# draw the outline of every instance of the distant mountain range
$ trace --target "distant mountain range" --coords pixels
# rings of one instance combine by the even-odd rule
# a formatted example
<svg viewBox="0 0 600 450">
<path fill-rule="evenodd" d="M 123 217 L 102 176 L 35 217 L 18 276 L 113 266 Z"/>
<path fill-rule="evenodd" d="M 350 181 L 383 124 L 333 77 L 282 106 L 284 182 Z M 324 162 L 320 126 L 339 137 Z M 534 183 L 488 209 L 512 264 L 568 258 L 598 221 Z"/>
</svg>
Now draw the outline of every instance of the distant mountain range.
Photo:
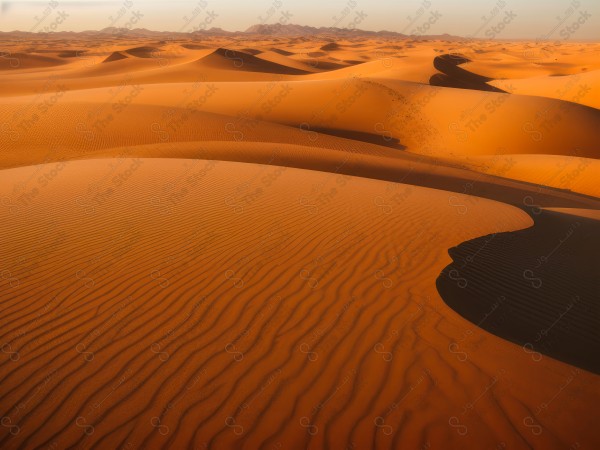
<svg viewBox="0 0 600 450">
<path fill-rule="evenodd" d="M 188 32 L 156 31 L 140 28 L 132 29 L 112 27 L 108 27 L 98 31 L 90 30 L 80 32 L 64 31 L 45 33 L 17 31 L 7 32 L 0 32 L 0 35 L 24 36 L 42 36 L 47 35 L 59 38 L 72 38 L 78 36 L 91 36 L 95 35 L 106 36 L 127 36 L 145 38 L 164 38 L 169 37 L 174 38 L 178 37 L 185 38 L 190 36 L 237 36 L 252 35 L 298 37 L 305 36 L 316 36 L 320 35 L 327 36 L 354 37 L 384 37 L 400 39 L 408 38 L 413 39 L 432 39 L 455 40 L 462 40 L 466 39 L 448 34 L 420 36 L 416 35 L 410 35 L 389 31 L 372 31 L 331 27 L 315 27 L 291 24 L 256 24 L 243 31 L 230 32 L 219 28 L 213 28 Z"/>
<path fill-rule="evenodd" d="M 387 31 L 369 31 L 357 29 L 353 29 L 330 27 L 316 27 L 288 24 L 260 24 L 249 27 L 244 33 L 249 34 L 277 36 L 333 35 L 354 36 L 360 35 L 379 36 L 388 36 L 405 38 L 410 36 L 399 33 Z"/>
</svg>

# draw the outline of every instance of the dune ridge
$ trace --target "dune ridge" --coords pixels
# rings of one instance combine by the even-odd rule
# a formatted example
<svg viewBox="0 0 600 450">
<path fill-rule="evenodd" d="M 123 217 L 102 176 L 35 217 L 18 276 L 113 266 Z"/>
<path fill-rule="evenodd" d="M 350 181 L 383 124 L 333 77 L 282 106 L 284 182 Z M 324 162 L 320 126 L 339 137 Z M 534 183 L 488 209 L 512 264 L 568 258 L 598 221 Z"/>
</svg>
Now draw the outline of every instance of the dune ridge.
<svg viewBox="0 0 600 450">
<path fill-rule="evenodd" d="M 214 68 L 231 70 L 240 69 L 246 71 L 272 73 L 294 75 L 298 75 L 306 73 L 305 71 L 286 66 L 259 58 L 254 55 L 237 50 L 233 50 L 225 48 L 218 48 L 215 51 L 199 60 L 198 63 Z"/>
</svg>

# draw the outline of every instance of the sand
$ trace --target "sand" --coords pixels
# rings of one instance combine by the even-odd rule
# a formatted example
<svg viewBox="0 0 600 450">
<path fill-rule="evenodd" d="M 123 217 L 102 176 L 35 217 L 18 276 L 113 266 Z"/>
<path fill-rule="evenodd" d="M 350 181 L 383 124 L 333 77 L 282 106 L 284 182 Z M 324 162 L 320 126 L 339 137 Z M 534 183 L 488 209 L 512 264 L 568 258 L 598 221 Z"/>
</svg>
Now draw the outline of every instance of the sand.
<svg viewBox="0 0 600 450">
<path fill-rule="evenodd" d="M 598 150 L 600 64 L 588 56 L 600 49 L 597 43 L 566 44 L 532 57 L 531 43 L 426 41 L 326 37 L 237 39 L 214 35 L 205 39 L 166 43 L 145 39 L 33 43 L 7 37 L 0 89 L 0 210 L 1 410 L 0 447 L 5 448 L 394 448 L 597 448 L 600 438 L 590 418 L 598 415 L 600 377 L 592 353 L 598 344 L 595 264 L 600 204 Z M 575 292 L 581 298 L 570 316 L 549 334 L 562 345 L 537 345 L 523 330 L 547 330 Z M 521 276 L 542 255 L 545 272 Z M 501 296 L 509 297 L 504 310 L 491 309 Z M 539 278 L 544 288 L 527 294 Z M 517 318 L 527 325 L 509 327 Z"/>
</svg>

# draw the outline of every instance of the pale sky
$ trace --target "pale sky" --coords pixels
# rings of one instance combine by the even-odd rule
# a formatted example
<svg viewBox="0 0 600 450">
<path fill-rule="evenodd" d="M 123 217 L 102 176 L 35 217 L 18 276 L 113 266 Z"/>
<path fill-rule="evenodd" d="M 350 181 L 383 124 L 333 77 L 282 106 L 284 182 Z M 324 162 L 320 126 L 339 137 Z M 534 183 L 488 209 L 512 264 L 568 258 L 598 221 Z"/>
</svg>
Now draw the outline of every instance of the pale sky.
<svg viewBox="0 0 600 450">
<path fill-rule="evenodd" d="M 191 31 L 204 28 L 218 27 L 231 31 L 244 30 L 257 23 L 276 23 L 280 22 L 316 26 L 354 27 L 367 30 L 387 30 L 413 34 L 448 34 L 486 38 L 509 39 L 514 38 L 564 40 L 600 40 L 600 0 L 333 0 L 97 0 L 46 0 L 40 1 L 22 0 L 0 1 L 0 31 L 78 31 L 104 28 L 108 26 L 143 28 L 160 31 Z"/>
</svg>

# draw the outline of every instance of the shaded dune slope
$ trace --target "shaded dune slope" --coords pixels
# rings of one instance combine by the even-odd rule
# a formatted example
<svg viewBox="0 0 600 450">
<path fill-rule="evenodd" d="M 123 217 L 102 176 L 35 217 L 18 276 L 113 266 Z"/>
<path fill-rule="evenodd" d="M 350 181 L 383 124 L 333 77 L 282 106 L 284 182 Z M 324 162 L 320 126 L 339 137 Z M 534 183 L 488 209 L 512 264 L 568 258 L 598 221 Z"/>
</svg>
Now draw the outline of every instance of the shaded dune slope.
<svg viewBox="0 0 600 450">
<path fill-rule="evenodd" d="M 67 63 L 66 61 L 60 58 L 26 53 L 13 53 L 4 51 L 0 51 L 0 70 L 14 70 L 14 71 L 22 69 L 42 69 L 60 66 Z"/>
<path fill-rule="evenodd" d="M 535 221 L 534 226 L 525 230 L 491 235 L 463 243 L 449 252 L 454 262 L 445 268 L 437 281 L 438 291 L 446 303 L 464 317 L 483 329 L 523 346 L 524 350 L 544 354 L 600 375 L 600 362 L 597 356 L 600 352 L 600 305 L 597 300 L 600 289 L 600 271 L 597 261 L 600 244 L 600 221 L 537 209 L 532 215 Z"/>
<path fill-rule="evenodd" d="M 211 113 L 172 109 L 168 120 L 164 114 L 164 108 L 156 105 L 128 105 L 126 117 L 116 114 L 102 104 L 83 110 L 68 103 L 54 106 L 53 114 L 44 116 L 30 132 L 13 141 L 6 137 L 4 167 L 87 158 L 102 156 L 115 158 L 153 156 L 158 157 L 238 160 L 336 172 L 352 175 L 433 187 L 460 193 L 495 199 L 524 208 L 528 207 L 523 198 L 526 193 L 534 199 L 533 205 L 597 207 L 598 200 L 555 189 L 540 190 L 538 186 L 519 181 L 503 180 L 495 176 L 477 173 L 428 156 L 409 153 L 378 145 L 273 123 Z M 56 121 L 60 121 L 63 126 L 54 132 L 50 141 L 40 142 L 36 131 Z M 277 151 L 277 158 L 269 163 L 269 156 Z M 130 146 L 131 136 L 135 136 L 135 144 Z M 204 123 L 203 127 L 191 126 L 196 123 Z"/>
<path fill-rule="evenodd" d="M 458 66 L 471 61 L 461 55 L 453 54 L 447 54 L 434 57 L 433 66 L 442 73 L 433 75 L 430 79 L 430 84 L 436 86 L 451 87 L 465 89 L 471 89 L 494 92 L 499 92 L 503 93 L 504 91 L 487 83 L 493 79 L 470 72 Z"/>
<path fill-rule="evenodd" d="M 281 55 L 286 56 L 290 56 L 294 54 L 293 52 L 286 50 L 278 48 L 271 48 L 270 51 L 281 54 Z"/>
<path fill-rule="evenodd" d="M 105 59 L 104 59 L 103 63 L 107 63 L 109 62 L 122 60 L 128 58 L 128 56 L 122 52 L 116 51 L 115 51 Z"/>
<path fill-rule="evenodd" d="M 198 60 L 198 62 L 209 67 L 232 70 L 241 70 L 255 72 L 261 72 L 294 75 L 299 75 L 308 73 L 302 70 L 289 67 L 261 59 L 251 54 L 237 50 L 233 50 L 225 48 L 219 48 L 212 53 Z"/>
<path fill-rule="evenodd" d="M 339 50 L 341 48 L 339 44 L 335 42 L 331 42 L 329 43 L 324 45 L 320 47 L 320 50 L 325 51 Z"/>
<path fill-rule="evenodd" d="M 125 50 L 125 52 L 135 57 L 142 58 L 152 58 L 161 51 L 158 47 L 144 46 L 140 46 L 142 47 L 137 47 Z"/>
</svg>

